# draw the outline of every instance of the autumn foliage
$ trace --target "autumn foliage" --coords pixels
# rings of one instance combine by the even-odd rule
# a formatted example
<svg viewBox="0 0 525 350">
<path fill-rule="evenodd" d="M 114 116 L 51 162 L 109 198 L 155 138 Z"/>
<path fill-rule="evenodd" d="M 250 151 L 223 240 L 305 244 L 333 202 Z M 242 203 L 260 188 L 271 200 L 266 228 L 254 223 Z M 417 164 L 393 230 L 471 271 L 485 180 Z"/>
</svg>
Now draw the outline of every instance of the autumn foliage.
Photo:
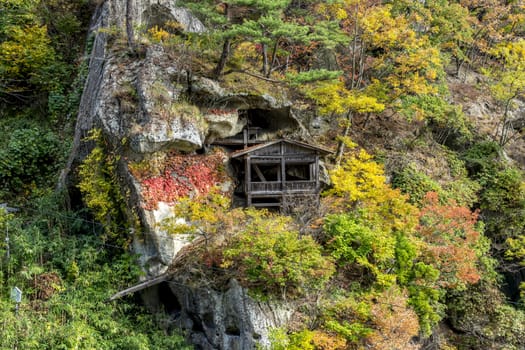
<svg viewBox="0 0 525 350">
<path fill-rule="evenodd" d="M 369 347 L 378 350 L 389 350 L 394 349 L 415 350 L 420 347 L 412 342 L 412 338 L 418 335 L 419 329 L 418 319 L 416 314 L 407 304 L 408 298 L 407 293 L 396 288 L 390 288 L 382 293 L 372 304 L 370 312 L 372 322 L 374 325 L 375 331 L 366 338 L 366 342 Z"/>
<path fill-rule="evenodd" d="M 420 223 L 417 230 L 419 235 L 426 244 L 423 247 L 424 260 L 439 269 L 440 273 L 439 282 L 441 286 L 449 288 L 464 288 L 466 284 L 472 284 L 478 282 L 480 278 L 480 272 L 478 268 L 478 258 L 480 254 L 480 231 L 476 224 L 478 219 L 478 212 L 471 212 L 467 207 L 460 207 L 453 200 L 444 205 L 440 203 L 437 193 L 431 191 L 425 196 L 424 205 L 420 213 Z"/>
<path fill-rule="evenodd" d="M 162 171 L 154 175 L 150 174 L 155 172 L 151 169 L 144 171 L 130 169 L 139 180 L 142 188 L 142 196 L 144 200 L 144 207 L 148 210 L 155 210 L 158 202 L 165 202 L 171 204 L 181 198 L 189 196 L 199 196 L 208 194 L 212 188 L 228 179 L 223 169 L 224 156 L 220 151 L 205 155 L 184 155 L 173 152 L 170 152 L 162 163 Z"/>
<path fill-rule="evenodd" d="M 173 1 L 160 7 L 149 2 L 126 1 L 126 27 L 133 28 L 131 35 L 114 19 L 124 7 L 113 8 L 109 0 L 0 0 L 0 138 L 6 146 L 0 152 L 0 201 L 21 209 L 12 215 L 0 211 L 0 227 L 5 234 L 0 242 L 0 279 L 5 298 L 0 298 L 0 338 L 5 348 L 36 349 L 45 344 L 50 348 L 181 348 L 180 342 L 160 334 L 136 306 L 119 300 L 120 310 L 96 307 L 115 289 L 123 289 L 141 279 L 134 256 L 113 257 L 129 250 L 131 240 L 146 239 L 155 231 L 192 238 L 194 243 L 180 251 L 168 269 L 194 288 L 202 286 L 222 291 L 232 277 L 248 290 L 255 302 L 287 300 L 296 305 L 293 318 L 271 338 L 268 350 L 405 349 L 525 349 L 525 283 L 517 278 L 525 265 L 525 179 L 523 171 L 507 158 L 523 162 L 515 152 L 524 149 L 525 124 L 520 116 L 525 96 L 525 4 L 518 0 L 407 1 L 335 0 L 177 0 L 177 8 L 189 10 L 190 27 L 168 19 Z M 180 113 L 182 124 L 195 122 L 206 144 L 215 138 L 214 125 L 233 118 L 241 125 L 272 129 L 267 138 L 295 136 L 337 146 L 333 164 L 327 158 L 324 164 L 329 173 L 320 211 L 287 200 L 282 212 L 231 207 L 233 184 L 226 171 L 227 154 L 216 151 L 200 155 L 177 152 L 177 141 L 152 154 L 137 154 L 127 139 L 144 126 L 150 114 L 166 120 Z M 57 185 L 58 169 L 78 116 L 78 126 L 101 125 L 72 156 L 60 183 L 74 196 L 64 211 L 46 192 Z M 120 89 L 90 100 L 103 112 L 115 107 L 124 113 L 117 141 L 110 126 L 96 115 L 84 114 L 93 87 L 104 89 L 105 81 L 91 78 L 100 61 Z M 19 285 L 31 303 L 22 302 L 19 315 L 13 314 L 8 288 Z M 170 217 L 152 227 L 143 220 L 165 205 L 170 206 Z M 218 330 L 221 320 L 204 317 L 188 324 L 199 334 L 211 319 Z M 353 136 L 362 140 L 365 147 L 376 150 L 381 162 L 349 141 Z M 282 179 L 305 176 L 307 168 L 285 169 Z M 505 297 L 500 293 L 494 266 L 506 274 Z M 287 134 L 285 113 L 305 126 Z M 129 196 L 126 165 L 133 176 L 135 194 Z M 157 263 L 170 265 L 164 257 L 143 268 L 154 275 Z M 86 28 L 93 9 L 102 26 Z M 173 318 L 161 316 L 162 328 L 175 326 Z M 206 31 L 193 31 L 195 17 L 199 18 Z M 155 81 L 150 90 L 142 88 L 151 72 Z M 227 327 L 226 334 L 243 332 L 247 327 Z M 131 164 L 124 156 L 146 160 Z M 265 343 L 264 332 L 253 339 Z"/>
</svg>

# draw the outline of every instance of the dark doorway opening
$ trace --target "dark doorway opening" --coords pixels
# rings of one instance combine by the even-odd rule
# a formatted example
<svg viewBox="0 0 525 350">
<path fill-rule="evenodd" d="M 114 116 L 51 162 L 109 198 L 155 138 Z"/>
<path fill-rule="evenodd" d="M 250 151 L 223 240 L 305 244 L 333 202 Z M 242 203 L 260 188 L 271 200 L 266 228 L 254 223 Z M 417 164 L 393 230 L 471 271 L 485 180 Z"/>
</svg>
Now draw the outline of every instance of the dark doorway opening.
<svg viewBox="0 0 525 350">
<path fill-rule="evenodd" d="M 161 282 L 158 287 L 158 295 L 160 304 L 163 306 L 166 313 L 173 316 L 177 316 L 181 312 L 182 308 L 180 303 L 177 298 L 173 293 L 169 285 L 169 282 Z"/>
</svg>

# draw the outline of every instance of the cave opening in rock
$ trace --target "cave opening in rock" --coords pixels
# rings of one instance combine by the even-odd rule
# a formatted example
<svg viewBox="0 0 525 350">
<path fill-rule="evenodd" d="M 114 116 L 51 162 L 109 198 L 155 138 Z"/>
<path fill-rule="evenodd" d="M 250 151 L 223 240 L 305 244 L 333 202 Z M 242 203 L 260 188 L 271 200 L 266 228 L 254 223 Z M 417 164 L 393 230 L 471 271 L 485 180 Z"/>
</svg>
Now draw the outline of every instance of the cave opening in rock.
<svg viewBox="0 0 525 350">
<path fill-rule="evenodd" d="M 240 132 L 229 137 L 216 139 L 212 138 L 211 144 L 223 146 L 229 151 L 234 151 L 252 145 L 282 138 L 299 128 L 299 123 L 292 115 L 289 107 L 283 107 L 285 108 L 267 109 L 254 108 L 252 109 L 238 109 L 238 125 L 245 125 Z"/>
<path fill-rule="evenodd" d="M 188 315 L 192 322 L 192 331 L 195 332 L 200 333 L 204 333 L 204 328 L 202 322 L 198 315 L 190 313 Z"/>
<path fill-rule="evenodd" d="M 214 315 L 212 312 L 208 312 L 202 315 L 202 321 L 206 328 L 211 329 L 216 327 L 215 322 Z"/>
<path fill-rule="evenodd" d="M 235 325 L 230 325 L 226 327 L 225 332 L 227 335 L 232 336 L 240 336 L 241 334 L 241 330 Z"/>
<path fill-rule="evenodd" d="M 258 109 L 260 108 L 239 110 L 239 115 L 241 118 L 246 120 L 246 124 L 248 128 L 257 129 L 262 133 L 283 133 L 287 131 L 291 131 L 299 126 L 296 120 L 292 118 L 289 107 L 283 107 L 285 108 L 273 109 Z"/>
<path fill-rule="evenodd" d="M 176 296 L 173 293 L 169 285 L 169 282 L 161 282 L 158 287 L 158 300 L 160 304 L 164 309 L 167 314 L 175 316 L 181 313 L 182 308 L 180 303 Z"/>
</svg>

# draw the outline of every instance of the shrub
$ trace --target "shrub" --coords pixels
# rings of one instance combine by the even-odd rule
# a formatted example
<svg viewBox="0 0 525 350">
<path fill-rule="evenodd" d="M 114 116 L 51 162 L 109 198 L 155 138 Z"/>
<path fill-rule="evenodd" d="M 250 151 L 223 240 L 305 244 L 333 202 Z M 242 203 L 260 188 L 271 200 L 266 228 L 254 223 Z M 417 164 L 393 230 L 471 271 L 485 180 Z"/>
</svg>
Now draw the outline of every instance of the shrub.
<svg viewBox="0 0 525 350">
<path fill-rule="evenodd" d="M 415 350 L 420 347 L 412 342 L 412 338 L 419 334 L 419 327 L 418 318 L 415 312 L 409 306 L 407 293 L 393 286 L 376 296 L 375 303 L 373 299 L 370 313 L 372 322 L 374 326 L 374 332 L 366 338 L 366 343 L 368 347 L 378 350 L 387 350 L 394 349 Z"/>
<path fill-rule="evenodd" d="M 452 200 L 456 201 L 458 205 L 472 208 L 478 201 L 478 195 L 481 189 L 481 185 L 477 181 L 464 177 L 460 177 L 460 178 L 446 184 L 444 186 L 443 196 L 445 200 Z"/>
<path fill-rule="evenodd" d="M 239 273 L 244 282 L 258 291 L 272 293 L 280 291 L 284 299 L 289 291 L 294 294 L 302 294 L 308 291 L 321 290 L 334 272 L 334 267 L 330 259 L 323 256 L 321 247 L 309 236 L 299 237 L 298 232 L 290 228 L 290 219 L 280 216 L 264 216 L 251 212 L 245 226 L 232 240 L 224 250 L 224 267 L 234 267 Z"/>
<path fill-rule="evenodd" d="M 464 291 L 452 291 L 448 292 L 447 306 L 448 322 L 464 336 L 456 339 L 455 344 L 458 348 L 485 349 L 523 349 L 525 345 L 525 339 L 523 335 L 525 331 L 525 312 L 505 304 L 505 297 L 495 285 L 481 283 L 470 287 Z"/>
<path fill-rule="evenodd" d="M 497 243 L 502 243 L 508 238 L 515 238 L 525 233 L 524 231 L 525 223 L 525 181 L 524 183 L 522 172 L 516 169 L 510 168 L 492 173 L 483 174 L 480 181 L 483 186 L 480 197 L 480 206 L 484 216 L 488 234 Z"/>
<path fill-rule="evenodd" d="M 78 187 L 82 194 L 84 203 L 91 211 L 96 220 L 103 225 L 105 233 L 105 238 L 111 240 L 112 242 L 123 246 L 127 244 L 129 238 L 124 227 L 128 224 L 125 218 L 125 203 L 118 182 L 116 172 L 117 159 L 116 156 L 107 151 L 101 132 L 99 129 L 93 131 L 90 138 L 96 142 L 96 145 L 91 152 L 83 161 L 78 170 L 79 176 L 79 180 Z"/>
<path fill-rule="evenodd" d="M 332 300 L 326 305 L 322 316 L 323 328 L 336 334 L 332 337 L 345 339 L 350 348 L 397 349 L 416 349 L 415 344 L 412 344 L 412 337 L 417 336 L 419 331 L 418 319 L 414 311 L 409 307 L 407 293 L 395 285 L 380 292 L 376 291 L 362 294 L 352 294 Z"/>
<path fill-rule="evenodd" d="M 0 190 L 19 194 L 32 189 L 38 186 L 45 186 L 53 175 L 58 171 L 59 162 L 61 158 L 61 153 L 60 142 L 54 133 L 48 130 L 43 130 L 33 126 L 26 129 L 16 129 L 11 131 L 5 145 L 0 150 Z"/>
<path fill-rule="evenodd" d="M 501 150 L 501 147 L 496 142 L 490 141 L 484 141 L 473 144 L 468 150 L 464 152 L 462 157 L 465 163 L 470 176 L 477 176 L 480 174 L 495 172 L 497 165 L 496 161 Z"/>
<path fill-rule="evenodd" d="M 357 343 L 374 332 L 370 324 L 371 312 L 371 304 L 366 300 L 362 300 L 362 296 L 358 295 L 349 295 L 347 296 L 338 296 L 328 304 L 324 308 L 322 317 L 325 328 L 339 335 L 350 343 Z"/>
<path fill-rule="evenodd" d="M 458 206 L 455 202 L 451 201 L 445 205 L 440 204 L 436 193 L 429 192 L 425 198 L 425 205 L 420 214 L 420 224 L 417 231 L 422 240 L 426 243 L 423 247 L 423 261 L 439 269 L 440 273 L 439 283 L 442 287 L 458 289 L 464 289 L 466 285 L 478 282 L 481 276 L 481 272 L 479 264 L 481 256 L 488 254 L 488 246 L 481 232 L 481 227 L 477 225 L 478 213 L 472 212 L 467 208 Z"/>
<path fill-rule="evenodd" d="M 383 286 L 392 284 L 395 280 L 395 275 L 387 273 L 393 263 L 395 254 L 396 237 L 388 232 L 373 229 L 369 227 L 359 219 L 349 214 L 328 216 L 325 226 L 325 230 L 328 236 L 328 241 L 327 246 L 330 251 L 332 256 L 338 261 L 340 265 L 357 264 L 367 269 L 374 275 L 376 283 Z"/>
<path fill-rule="evenodd" d="M 427 175 L 421 171 L 417 170 L 414 164 L 410 164 L 399 171 L 393 174 L 392 185 L 394 188 L 398 188 L 404 193 L 409 194 L 411 203 L 421 204 L 426 194 L 431 191 L 440 193 L 442 190 L 441 186 Z"/>
<path fill-rule="evenodd" d="M 443 143 L 450 134 L 456 134 L 465 139 L 471 138 L 468 120 L 463 113 L 460 107 L 454 105 L 438 94 L 418 94 L 416 95 L 406 95 L 401 98 L 400 112 L 409 120 L 419 120 L 428 119 L 435 130 L 441 134 L 438 138 L 439 142 Z"/>
<path fill-rule="evenodd" d="M 334 209 L 339 210 L 364 208 L 361 214 L 367 225 L 386 232 L 403 231 L 411 231 L 417 223 L 417 208 L 408 202 L 408 196 L 401 193 L 399 189 L 392 189 L 386 182 L 383 166 L 373 160 L 371 155 L 362 150 L 349 155 L 340 166 L 334 169 L 330 174 L 333 186 L 326 194 L 334 196 Z"/>
</svg>

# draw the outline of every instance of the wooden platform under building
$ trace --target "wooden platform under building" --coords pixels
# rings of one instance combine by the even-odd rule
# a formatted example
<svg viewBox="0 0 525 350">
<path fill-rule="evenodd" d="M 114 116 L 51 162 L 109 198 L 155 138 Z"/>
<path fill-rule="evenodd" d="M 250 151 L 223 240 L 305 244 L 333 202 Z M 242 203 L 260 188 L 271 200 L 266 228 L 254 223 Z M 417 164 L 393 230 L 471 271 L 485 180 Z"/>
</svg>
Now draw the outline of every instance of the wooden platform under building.
<svg viewBox="0 0 525 350">
<path fill-rule="evenodd" d="M 216 140 L 212 143 L 215 145 L 226 146 L 242 146 L 246 148 L 251 145 L 259 144 L 268 142 L 260 139 L 261 128 L 255 127 L 245 127 L 242 132 L 237 135 L 230 137 Z"/>
</svg>

